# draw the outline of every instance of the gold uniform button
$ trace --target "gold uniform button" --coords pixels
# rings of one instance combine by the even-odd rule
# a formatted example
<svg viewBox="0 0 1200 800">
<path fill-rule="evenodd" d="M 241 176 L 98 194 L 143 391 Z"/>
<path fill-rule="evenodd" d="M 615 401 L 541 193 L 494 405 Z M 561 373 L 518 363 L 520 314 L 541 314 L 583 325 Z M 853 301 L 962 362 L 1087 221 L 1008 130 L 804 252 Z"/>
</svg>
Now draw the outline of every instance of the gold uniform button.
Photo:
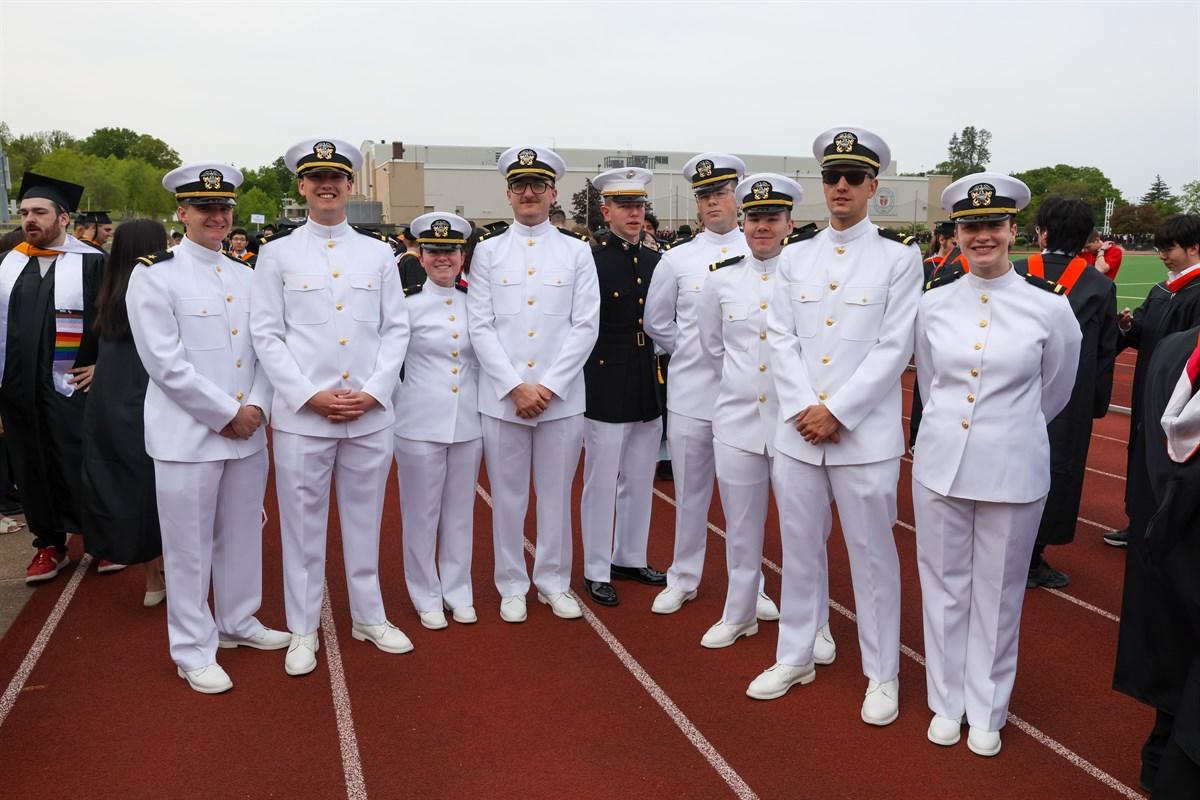
<svg viewBox="0 0 1200 800">
<path fill-rule="evenodd" d="M 598 362 L 599 365 L 604 365 L 605 363 L 604 359 L 599 359 Z"/>
<path fill-rule="evenodd" d="M 527 274 L 531 276 L 535 274 L 536 270 L 534 268 L 530 268 L 527 270 Z"/>
<path fill-rule="evenodd" d="M 457 374 L 459 370 L 458 371 L 458 367 L 452 367 L 451 372 L 453 374 Z"/>
<path fill-rule="evenodd" d="M 345 380 L 349 378 L 349 373 L 344 371 L 341 376 L 343 380 Z"/>
<path fill-rule="evenodd" d="M 330 249 L 334 248 L 336 245 L 334 241 L 330 240 L 331 241 L 327 241 L 326 247 Z"/>
<path fill-rule="evenodd" d="M 453 300 L 450 298 L 445 299 L 445 304 L 449 306 L 453 304 Z"/>
<path fill-rule="evenodd" d="M 459 389 L 457 385 L 451 387 L 451 391 L 452 393 L 456 393 L 460 390 Z"/>
<path fill-rule="evenodd" d="M 530 330 L 527 335 L 531 338 L 535 336 L 535 331 Z"/>
<path fill-rule="evenodd" d="M 764 281 L 768 281 L 769 279 L 769 275 L 765 273 L 761 275 L 761 280 Z"/>
<path fill-rule="evenodd" d="M 344 306 L 345 305 L 341 303 L 337 303 L 336 305 L 335 303 L 335 309 L 339 311 L 343 310 Z"/>
<path fill-rule="evenodd" d="M 454 314 L 450 314 L 448 318 L 452 322 L 456 320 L 456 316 Z"/>
<path fill-rule="evenodd" d="M 459 355 L 459 350 L 456 349 L 451 351 L 451 356 L 457 358 Z"/>
<path fill-rule="evenodd" d="M 868 302 L 868 298 L 864 296 L 861 300 L 860 302 L 864 304 L 865 304 Z"/>
<path fill-rule="evenodd" d="M 767 370 L 767 366 L 765 363 L 758 366 L 758 370 L 761 372 L 765 372 Z"/>
<path fill-rule="evenodd" d="M 641 285 L 642 284 L 642 280 L 639 276 L 637 279 L 636 277 L 636 283 L 637 285 Z"/>
<path fill-rule="evenodd" d="M 244 399 L 244 393 L 240 391 L 235 395 L 235 399 L 240 401 L 240 400 Z"/>
<path fill-rule="evenodd" d="M 457 339 L 459 338 L 459 334 L 456 330 L 455 332 L 452 332 L 451 337 L 453 339 Z"/>
<path fill-rule="evenodd" d="M 231 330 L 231 334 L 233 335 L 237 335 L 238 334 L 238 330 L 236 327 Z"/>
<path fill-rule="evenodd" d="M 980 320 L 978 324 L 980 328 L 985 328 L 989 325 L 988 324 L 987 320 Z"/>
<path fill-rule="evenodd" d="M 845 253 L 845 247 L 839 246 L 835 248 L 838 255 L 841 255 Z"/>
<path fill-rule="evenodd" d="M 227 295 L 226 298 L 227 303 L 232 303 L 233 299 L 233 295 Z"/>
<path fill-rule="evenodd" d="M 207 315 L 207 310 L 206 308 L 201 310 L 201 314 L 203 315 Z"/>
<path fill-rule="evenodd" d="M 527 367 L 531 368 L 534 367 L 535 363 L 533 360 L 529 360 L 528 362 L 527 360 Z"/>
<path fill-rule="evenodd" d="M 963 429 L 969 429 L 970 425 L 968 421 L 965 419 L 961 420 L 961 425 Z"/>
<path fill-rule="evenodd" d="M 340 338 L 339 341 L 339 345 L 345 346 L 348 342 L 348 339 L 344 338 Z"/>
<path fill-rule="evenodd" d="M 700 284 L 695 284 L 693 288 L 695 290 L 699 291 L 701 288 Z"/>
<path fill-rule="evenodd" d="M 303 289 L 307 289 L 309 288 L 309 284 L 307 283 L 302 284 L 302 286 Z"/>
<path fill-rule="evenodd" d="M 620 292 L 615 291 L 611 294 L 614 298 L 618 298 L 620 296 L 619 293 Z"/>
<path fill-rule="evenodd" d="M 824 392 L 820 392 L 817 396 L 820 401 L 823 401 L 827 399 L 827 394 Z"/>
<path fill-rule="evenodd" d="M 761 393 L 758 397 L 758 402 L 761 403 L 765 403 L 767 399 L 766 395 Z"/>
<path fill-rule="evenodd" d="M 728 249 L 728 248 L 723 246 L 723 247 L 720 248 L 720 252 L 722 253 L 726 253 Z"/>
<path fill-rule="evenodd" d="M 768 307 L 768 303 L 766 302 L 761 302 L 759 306 L 761 310 L 766 310 Z"/>
<path fill-rule="evenodd" d="M 368 282 L 367 287 L 368 289 L 373 288 L 373 284 L 372 282 Z"/>
<path fill-rule="evenodd" d="M 502 284 L 507 284 L 508 282 L 507 278 L 502 278 Z"/>
<path fill-rule="evenodd" d="M 240 359 L 235 362 L 235 367 L 237 368 L 241 368 L 242 366 L 242 362 Z"/>
<path fill-rule="evenodd" d="M 825 324 L 830 327 L 834 325 L 835 323 L 834 319 L 828 317 L 825 323 Z"/>
<path fill-rule="evenodd" d="M 989 300 L 989 296 L 985 293 L 980 296 L 980 302 L 986 304 Z"/>
<path fill-rule="evenodd" d="M 981 343 L 977 342 L 974 345 L 974 350 L 978 351 L 982 350 L 983 346 Z"/>
<path fill-rule="evenodd" d="M 336 279 L 337 278 L 339 278 L 341 273 L 336 271 L 332 273 L 332 277 Z"/>
<path fill-rule="evenodd" d="M 837 282 L 832 282 L 828 285 L 831 291 L 835 291 L 838 289 L 839 285 Z"/>
<path fill-rule="evenodd" d="M 529 239 L 528 241 L 527 239 L 527 245 L 531 247 L 534 246 L 535 243 L 533 239 Z"/>
<path fill-rule="evenodd" d="M 970 375 L 973 377 L 978 377 L 979 373 L 978 369 L 974 368 L 970 370 Z"/>
<path fill-rule="evenodd" d="M 217 265 L 216 270 L 218 273 L 222 272 L 222 270 L 220 266 L 218 266 Z"/>
<path fill-rule="evenodd" d="M 527 299 L 527 304 L 531 306 L 535 304 L 535 299 L 531 297 Z"/>
<path fill-rule="evenodd" d="M 643 324 L 643 319 L 641 318 L 638 319 L 638 324 L 641 325 Z"/>
<path fill-rule="evenodd" d="M 829 364 L 831 360 L 829 356 L 825 355 L 821 357 L 821 363 L 824 364 Z"/>
<path fill-rule="evenodd" d="M 759 334 L 759 339 L 762 340 L 766 340 L 767 338 L 767 332 L 765 331 L 760 331 Z"/>
<path fill-rule="evenodd" d="M 639 298 L 638 301 L 639 305 L 644 305 L 645 301 L 645 299 L 643 298 Z"/>
<path fill-rule="evenodd" d="M 974 403 L 976 399 L 974 395 L 973 394 L 969 394 L 968 393 L 967 398 L 968 403 Z"/>
</svg>

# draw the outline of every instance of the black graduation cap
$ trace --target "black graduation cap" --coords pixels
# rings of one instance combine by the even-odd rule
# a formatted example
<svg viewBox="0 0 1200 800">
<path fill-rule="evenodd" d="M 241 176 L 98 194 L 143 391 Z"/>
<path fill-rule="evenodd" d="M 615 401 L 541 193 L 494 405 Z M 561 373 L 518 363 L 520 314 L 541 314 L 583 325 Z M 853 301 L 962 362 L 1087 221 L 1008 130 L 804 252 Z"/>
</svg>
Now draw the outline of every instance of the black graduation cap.
<svg viewBox="0 0 1200 800">
<path fill-rule="evenodd" d="M 18 201 L 28 198 L 45 198 L 57 203 L 69 212 L 74 212 L 79 204 L 85 187 L 72 183 L 26 171 L 23 176 Z"/>
<path fill-rule="evenodd" d="M 76 218 L 76 224 L 81 225 L 100 224 L 98 225 L 113 224 L 106 210 L 97 210 L 95 211 L 88 211 L 80 212 Z"/>
<path fill-rule="evenodd" d="M 507 228 L 508 223 L 501 221 L 489 223 L 482 226 L 487 230 L 493 232 Z"/>
<path fill-rule="evenodd" d="M 952 220 L 951 220 L 937 222 L 935 229 L 936 233 L 943 236 L 951 236 L 955 235 L 956 229 L 956 223 Z"/>
</svg>

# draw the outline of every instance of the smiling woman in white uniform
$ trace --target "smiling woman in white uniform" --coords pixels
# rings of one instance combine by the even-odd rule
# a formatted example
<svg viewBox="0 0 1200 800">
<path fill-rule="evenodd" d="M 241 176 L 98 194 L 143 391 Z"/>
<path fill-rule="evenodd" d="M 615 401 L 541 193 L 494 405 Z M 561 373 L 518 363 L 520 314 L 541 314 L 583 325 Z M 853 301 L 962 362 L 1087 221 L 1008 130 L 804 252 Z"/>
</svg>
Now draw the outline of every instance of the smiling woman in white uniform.
<svg viewBox="0 0 1200 800">
<path fill-rule="evenodd" d="M 999 174 L 979 173 L 955 181 L 942 194 L 942 204 L 956 222 L 958 242 L 970 265 L 970 273 L 945 270 L 926 285 L 917 316 L 915 351 L 920 393 L 926 399 L 913 468 L 913 492 L 926 650 L 928 702 L 934 714 L 926 736 L 937 745 L 949 746 L 959 742 L 964 711 L 969 726 L 968 749 L 981 756 L 997 755 L 1015 678 L 1019 626 L 1028 565 L 1050 482 L 1047 424 L 1064 408 L 1073 389 L 1082 334 L 1059 285 L 1015 272 L 1008 258 L 1014 215 L 1030 201 L 1030 190 L 1019 180 Z"/>
<path fill-rule="evenodd" d="M 477 365 L 467 326 L 466 285 L 459 280 L 464 258 L 464 245 L 473 228 L 464 218 L 445 212 L 431 212 L 414 219 L 410 226 L 420 250 L 420 262 L 429 280 L 404 290 L 412 327 L 404 377 L 396 391 L 394 439 L 403 524 L 404 574 L 410 597 L 424 627 L 438 630 L 448 626 L 442 607 L 450 609 L 455 622 L 475 623 L 471 582 L 471 571 L 475 490 L 482 450 L 482 433 L 478 410 Z"/>
</svg>

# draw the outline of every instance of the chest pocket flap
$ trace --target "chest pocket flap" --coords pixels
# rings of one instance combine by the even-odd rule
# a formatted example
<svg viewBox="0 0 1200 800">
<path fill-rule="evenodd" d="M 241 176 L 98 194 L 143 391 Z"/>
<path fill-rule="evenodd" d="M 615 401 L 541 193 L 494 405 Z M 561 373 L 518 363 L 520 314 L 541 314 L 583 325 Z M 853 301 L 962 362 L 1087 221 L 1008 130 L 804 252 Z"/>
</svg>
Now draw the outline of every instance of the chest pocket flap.
<svg viewBox="0 0 1200 800">
<path fill-rule="evenodd" d="M 886 307 L 887 287 L 881 286 L 861 286 L 847 285 L 844 289 L 842 331 L 843 339 L 860 341 L 872 341 L 878 338 Z"/>
<path fill-rule="evenodd" d="M 181 339 L 186 350 L 215 350 L 225 347 L 228 335 L 225 317 L 221 310 L 223 300 L 219 298 L 185 298 L 180 300 L 178 319 Z"/>
<path fill-rule="evenodd" d="M 288 323 L 300 325 L 319 324 L 327 322 L 329 314 L 329 306 L 333 304 L 325 291 L 328 279 L 322 274 L 291 274 L 286 276 L 284 281 L 285 295 L 285 315 Z"/>
</svg>

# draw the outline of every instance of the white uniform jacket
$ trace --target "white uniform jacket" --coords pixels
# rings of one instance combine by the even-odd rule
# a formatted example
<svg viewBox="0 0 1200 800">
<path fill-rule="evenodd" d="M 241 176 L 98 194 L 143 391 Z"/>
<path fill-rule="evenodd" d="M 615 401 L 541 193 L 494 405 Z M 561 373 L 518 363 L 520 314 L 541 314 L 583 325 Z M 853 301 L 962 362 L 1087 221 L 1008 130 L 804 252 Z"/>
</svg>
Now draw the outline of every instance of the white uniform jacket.
<svg viewBox="0 0 1200 800">
<path fill-rule="evenodd" d="M 266 447 L 265 425 L 247 440 L 219 436 L 243 404 L 258 406 L 268 417 L 272 402 L 272 387 L 257 361 L 250 334 L 250 296 L 253 271 L 247 265 L 185 238 L 173 251 L 148 258 L 154 265 L 138 264 L 131 275 L 125 301 L 137 352 L 150 378 L 144 408 L 146 454 L 156 460 L 188 463 L 237 459 L 252 455 Z"/>
<path fill-rule="evenodd" d="M 712 420 L 714 438 L 722 443 L 756 454 L 774 454 L 774 438 L 778 417 L 778 400 L 770 371 L 767 314 L 773 297 L 778 257 L 762 261 L 748 255 L 735 263 L 722 266 L 711 273 L 703 289 L 697 311 L 699 338 L 702 349 L 715 363 L 721 378 Z"/>
<path fill-rule="evenodd" d="M 406 296 L 411 326 L 404 376 L 395 393 L 395 435 L 411 440 L 449 444 L 473 440 L 482 436 L 478 407 L 478 365 L 470 342 L 466 292 L 454 287 L 444 288 L 428 279 L 419 290 Z"/>
<path fill-rule="evenodd" d="M 705 230 L 692 239 L 667 250 L 655 269 L 647 295 L 644 327 L 656 344 L 671 355 L 668 372 L 667 410 L 695 419 L 711 421 L 718 393 L 719 374 L 713 360 L 700 346 L 697 318 L 700 297 L 709 275 L 709 266 L 737 255 L 749 256 L 750 252 L 742 230 L 735 228 L 728 233 L 720 234 Z"/>
<path fill-rule="evenodd" d="M 919 249 L 879 235 L 877 227 L 867 218 L 843 232 L 827 227 L 812 238 L 787 246 L 780 257 L 776 294 L 768 313 L 772 360 L 770 365 L 779 396 L 781 422 L 775 434 L 778 451 L 807 464 L 845 465 L 871 463 L 899 457 L 904 452 L 900 378 L 912 354 L 912 335 L 923 275 Z M 808 406 L 821 403 L 840 421 L 840 442 L 815 445 L 806 442 L 794 426 L 795 417 Z"/>
<path fill-rule="evenodd" d="M 359 232 L 344 222 L 330 228 L 310 221 L 288 234 L 274 237 L 261 248 L 254 274 L 251 329 L 256 349 L 276 391 L 272 427 L 290 433 L 331 438 L 355 437 L 373 433 L 394 424 L 392 400 L 409 339 L 409 318 L 392 251 L 383 240 Z M 380 404 L 350 423 L 334 424 L 305 406 L 318 391 L 345 388 L 366 392 Z"/>
<path fill-rule="evenodd" d="M 503 232 L 478 242 L 472 259 L 468 299 L 470 336 L 481 370 L 479 381 L 479 409 L 482 415 L 529 426 L 585 412 L 583 367 L 597 340 L 599 325 L 599 291 L 595 265 L 588 245 L 576 235 L 561 232 L 547 221 L 531 228 L 515 222 Z M 532 419 L 521 419 L 508 395 L 519 383 L 542 384 L 557 396 L 542 414 Z"/>
<path fill-rule="evenodd" d="M 1013 269 L 998 278 L 986 281 L 970 273 L 947 285 L 931 289 L 921 299 L 916 327 L 917 378 L 924 406 L 912 477 L 930 490 L 946 496 L 986 502 L 1028 503 L 1047 495 L 1050 485 L 1049 445 L 1046 426 L 1067 404 L 1073 389 L 1083 334 L 1066 298 L 1033 285 Z"/>
</svg>

